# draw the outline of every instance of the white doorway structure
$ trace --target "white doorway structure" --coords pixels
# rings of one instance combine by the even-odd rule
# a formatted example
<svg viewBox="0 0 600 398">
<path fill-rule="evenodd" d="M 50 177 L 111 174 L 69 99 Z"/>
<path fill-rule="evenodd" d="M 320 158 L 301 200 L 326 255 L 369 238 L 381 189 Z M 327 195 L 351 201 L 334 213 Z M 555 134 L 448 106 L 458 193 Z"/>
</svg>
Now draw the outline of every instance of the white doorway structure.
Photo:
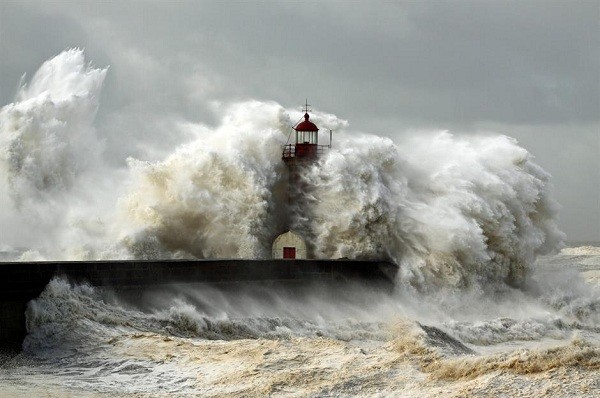
<svg viewBox="0 0 600 398">
<path fill-rule="evenodd" d="M 277 259 L 306 259 L 307 255 L 306 243 L 304 241 L 301 236 L 291 231 L 285 233 L 278 236 L 273 243 L 272 250 L 272 258 Z"/>
</svg>

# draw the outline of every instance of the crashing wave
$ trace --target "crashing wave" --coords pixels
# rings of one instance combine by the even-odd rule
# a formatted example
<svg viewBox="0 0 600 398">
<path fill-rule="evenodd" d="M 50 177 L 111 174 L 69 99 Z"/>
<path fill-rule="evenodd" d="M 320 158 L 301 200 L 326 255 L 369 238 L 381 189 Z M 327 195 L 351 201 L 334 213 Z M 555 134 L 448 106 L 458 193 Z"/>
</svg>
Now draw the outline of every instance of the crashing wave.
<svg viewBox="0 0 600 398">
<path fill-rule="evenodd" d="M 289 210 L 285 198 L 286 171 L 279 154 L 296 114 L 273 102 L 248 101 L 221 107 L 221 122 L 215 127 L 181 123 L 195 138 L 158 163 L 129 158 L 129 168 L 111 180 L 112 185 L 97 186 L 91 174 L 85 172 L 95 165 L 102 170 L 109 170 L 101 161 L 102 146 L 93 126 L 100 92 L 107 70 L 86 66 L 82 50 L 69 50 L 44 63 L 28 85 L 21 88 L 16 101 L 0 110 L 0 166 L 4 185 L 17 205 L 15 212 L 24 212 L 24 203 L 33 215 L 31 226 L 47 225 L 47 234 L 56 238 L 49 253 L 32 250 L 36 257 L 76 259 L 193 257 L 202 258 L 268 258 L 273 238 L 282 232 L 282 220 Z M 507 136 L 457 136 L 447 132 L 423 134 L 395 142 L 388 138 L 337 131 L 335 148 L 303 172 L 302 178 L 311 187 L 305 193 L 306 208 L 298 225 L 317 258 L 385 258 L 400 264 L 400 279 L 407 284 L 424 288 L 496 283 L 518 284 L 537 256 L 558 248 L 563 237 L 555 222 L 557 206 L 548 194 L 550 176 L 532 161 L 532 155 Z M 336 127 L 343 130 L 346 122 L 333 116 L 316 112 L 313 119 L 324 128 Z M 106 196 L 106 192 L 119 192 L 120 198 Z"/>
</svg>

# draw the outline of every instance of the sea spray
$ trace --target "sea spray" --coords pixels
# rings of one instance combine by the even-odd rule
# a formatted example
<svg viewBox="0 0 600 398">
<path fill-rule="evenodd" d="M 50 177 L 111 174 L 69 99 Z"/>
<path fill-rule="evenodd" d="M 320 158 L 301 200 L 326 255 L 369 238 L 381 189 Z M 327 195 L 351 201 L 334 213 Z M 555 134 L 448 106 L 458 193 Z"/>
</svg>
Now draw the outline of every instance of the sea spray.
<svg viewBox="0 0 600 398">
<path fill-rule="evenodd" d="M 105 229 L 98 217 L 103 211 L 102 200 L 111 196 L 112 187 L 108 190 L 105 182 L 113 177 L 106 172 L 102 159 L 104 144 L 102 139 L 97 136 L 94 121 L 98 108 L 101 89 L 108 69 L 96 68 L 85 62 L 83 51 L 79 49 L 70 49 L 45 62 L 29 81 L 20 87 L 14 101 L 0 109 L 0 204 L 2 208 L 0 215 L 0 228 L 10 232 L 3 236 L 4 243 L 19 248 L 15 253 L 25 249 L 24 259 L 90 258 L 83 249 L 91 240 L 100 240 L 98 229 Z M 103 243 L 95 242 L 91 246 L 101 247 Z"/>
<path fill-rule="evenodd" d="M 306 184 L 311 187 L 310 217 L 317 257 L 386 258 L 399 263 L 404 281 L 421 286 L 464 286 L 477 282 L 498 282 L 521 283 L 527 267 L 533 263 L 537 255 L 550 252 L 560 244 L 563 236 L 555 224 L 557 205 L 549 196 L 549 175 L 533 162 L 530 154 L 507 136 L 458 137 L 446 132 L 419 135 L 396 144 L 389 139 L 373 136 L 358 136 L 343 135 L 337 140 L 339 149 L 333 150 L 305 173 Z"/>
<path fill-rule="evenodd" d="M 199 257 L 265 257 L 278 226 L 272 214 L 283 217 L 286 211 L 296 211 L 291 226 L 307 238 L 316 258 L 359 258 L 388 259 L 400 264 L 403 281 L 419 286 L 464 286 L 476 283 L 521 283 L 528 267 L 538 255 L 548 253 L 560 244 L 563 236 L 555 224 L 557 205 L 548 195 L 549 177 L 514 140 L 504 136 L 466 138 L 444 133 L 423 135 L 426 145 L 414 138 L 398 145 L 382 137 L 340 135 L 337 148 L 328 152 L 314 166 L 301 169 L 300 184 L 306 190 L 295 196 L 298 202 L 290 208 L 275 188 L 288 180 L 278 152 L 281 136 L 280 121 L 274 117 L 271 130 L 254 127 L 258 134 L 241 133 L 225 123 L 201 141 L 185 146 L 165 161 L 151 164 L 131 161 L 137 182 L 128 198 L 129 212 L 141 229 L 133 242 L 145 242 L 150 239 L 165 253 L 179 251 Z M 284 111 L 270 110 L 273 117 Z"/>
<path fill-rule="evenodd" d="M 14 208 L 1 218 L 4 227 L 21 221 L 24 239 L 18 245 L 38 249 L 29 258 L 64 259 L 137 258 L 268 258 L 272 240 L 290 226 L 304 235 L 316 258 L 374 258 L 391 260 L 399 264 L 401 283 L 425 290 L 448 286 L 462 288 L 473 285 L 519 284 L 536 257 L 559 246 L 563 236 L 555 224 L 557 206 L 549 195 L 549 175 L 534 163 L 530 154 L 507 136 L 460 136 L 447 133 L 424 133 L 395 141 L 377 136 L 344 132 L 346 122 L 332 115 L 315 112 L 313 119 L 322 129 L 337 128 L 334 147 L 300 174 L 304 193 L 295 207 L 286 201 L 287 171 L 279 156 L 297 113 L 272 102 L 247 101 L 217 106 L 220 122 L 214 126 L 182 122 L 177 128 L 186 129 L 189 139 L 162 161 L 152 162 L 130 158 L 126 169 L 112 169 L 101 161 L 102 143 L 93 126 L 100 92 L 107 70 L 85 65 L 82 50 L 68 50 L 44 64 L 18 95 L 16 101 L 0 110 L 0 159 L 3 191 L 10 192 Z M 37 239 L 26 240 L 37 232 Z"/>
<path fill-rule="evenodd" d="M 98 69 L 85 64 L 83 52 L 77 49 L 71 49 L 45 62 L 35 74 L 29 83 L 21 86 L 16 96 L 16 101 L 2 108 L 0 112 L 0 163 L 4 178 L 10 185 L 10 193 L 18 206 L 26 206 L 28 202 L 36 201 L 45 195 L 69 190 L 77 181 L 78 176 L 88 168 L 98 165 L 103 146 L 96 136 L 93 124 L 98 107 L 100 91 L 108 69 Z"/>
<path fill-rule="evenodd" d="M 231 105 L 221 125 L 213 131 L 203 129 L 196 140 L 179 148 L 164 161 L 152 163 L 130 159 L 129 164 L 132 175 L 132 187 L 122 202 L 126 212 L 124 216 L 137 231 L 123 239 L 137 257 L 169 256 L 174 255 L 202 258 L 266 258 L 270 253 L 270 243 L 277 233 L 277 218 L 282 216 L 283 209 L 276 206 L 283 202 L 281 183 L 281 176 L 284 172 L 280 156 L 280 148 L 285 137 L 282 131 L 290 121 L 282 107 L 273 103 L 254 102 Z"/>
<path fill-rule="evenodd" d="M 143 297 L 137 291 L 130 294 L 126 292 L 115 293 L 109 288 L 96 288 L 83 283 L 74 284 L 62 278 L 53 278 L 39 296 L 28 304 L 26 315 L 28 333 L 24 345 L 26 351 L 44 353 L 51 355 L 64 355 L 53 351 L 55 347 L 72 348 L 94 344 L 102 345 L 116 335 L 143 332 L 163 334 L 170 336 L 213 340 L 264 339 L 286 339 L 293 336 L 300 337 L 324 336 L 346 340 L 361 338 L 383 340 L 388 337 L 386 330 L 381 327 L 381 319 L 392 315 L 396 309 L 390 296 L 383 292 L 372 291 L 357 284 L 333 291 L 328 287 L 317 284 L 298 287 L 292 290 L 273 286 L 239 286 L 231 291 L 201 284 L 170 285 L 144 291 Z M 366 299 L 372 302 L 366 309 L 363 305 Z"/>
</svg>

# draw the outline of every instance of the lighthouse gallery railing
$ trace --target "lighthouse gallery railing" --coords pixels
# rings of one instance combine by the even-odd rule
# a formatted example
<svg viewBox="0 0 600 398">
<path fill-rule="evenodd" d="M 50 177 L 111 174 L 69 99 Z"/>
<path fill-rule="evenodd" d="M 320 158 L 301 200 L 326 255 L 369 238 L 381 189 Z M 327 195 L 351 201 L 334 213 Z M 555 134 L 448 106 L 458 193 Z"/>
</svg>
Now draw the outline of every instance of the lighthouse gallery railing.
<svg viewBox="0 0 600 398">
<path fill-rule="evenodd" d="M 284 159 L 294 158 L 296 155 L 296 144 L 288 144 L 283 146 L 282 157 Z M 320 155 L 326 152 L 326 151 L 330 149 L 329 145 L 315 145 L 316 147 L 316 151 L 317 155 Z"/>
</svg>

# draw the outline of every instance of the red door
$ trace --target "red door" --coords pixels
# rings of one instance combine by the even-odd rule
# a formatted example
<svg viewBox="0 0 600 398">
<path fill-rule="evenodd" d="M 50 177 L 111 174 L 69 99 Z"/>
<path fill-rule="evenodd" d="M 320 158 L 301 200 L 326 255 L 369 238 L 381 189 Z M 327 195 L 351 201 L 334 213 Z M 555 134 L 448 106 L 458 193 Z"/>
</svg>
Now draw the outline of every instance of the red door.
<svg viewBox="0 0 600 398">
<path fill-rule="evenodd" d="M 296 257 L 296 248 L 294 247 L 284 247 L 283 250 L 283 258 L 286 259 L 295 259 Z"/>
</svg>

